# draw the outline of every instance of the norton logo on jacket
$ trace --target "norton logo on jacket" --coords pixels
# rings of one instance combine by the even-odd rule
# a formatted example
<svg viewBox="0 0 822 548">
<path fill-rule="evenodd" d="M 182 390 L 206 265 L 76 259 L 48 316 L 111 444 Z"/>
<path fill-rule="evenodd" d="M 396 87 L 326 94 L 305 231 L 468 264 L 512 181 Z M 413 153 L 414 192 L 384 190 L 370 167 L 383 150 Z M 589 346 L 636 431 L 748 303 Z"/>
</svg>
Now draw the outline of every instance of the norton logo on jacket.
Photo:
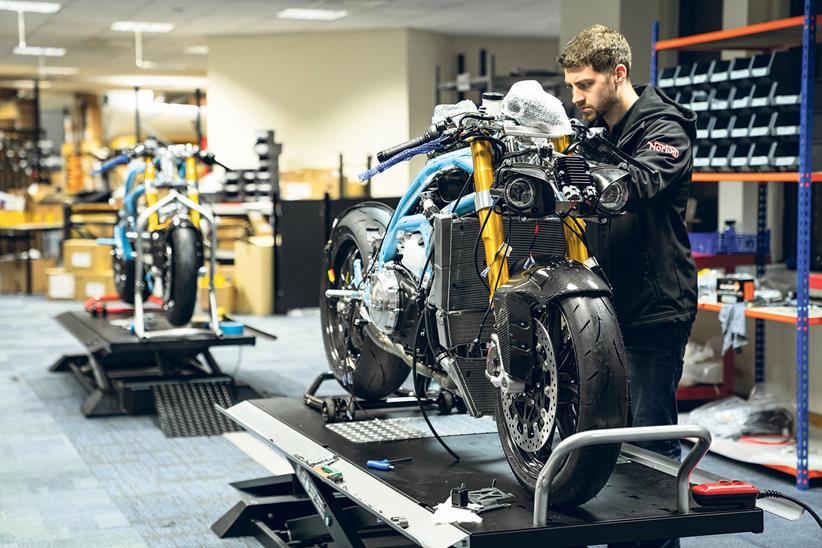
<svg viewBox="0 0 822 548">
<path fill-rule="evenodd" d="M 653 140 L 648 142 L 649 149 L 653 151 L 670 155 L 674 158 L 678 158 L 680 154 L 678 149 L 670 145 Z"/>
</svg>

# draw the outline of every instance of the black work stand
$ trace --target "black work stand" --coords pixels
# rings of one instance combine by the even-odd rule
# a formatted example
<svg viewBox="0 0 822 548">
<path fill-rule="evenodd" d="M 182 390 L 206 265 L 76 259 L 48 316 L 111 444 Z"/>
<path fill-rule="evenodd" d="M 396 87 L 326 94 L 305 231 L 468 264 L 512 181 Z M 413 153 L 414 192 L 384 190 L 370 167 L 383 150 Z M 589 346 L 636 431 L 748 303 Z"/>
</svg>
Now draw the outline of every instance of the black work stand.
<svg viewBox="0 0 822 548">
<path fill-rule="evenodd" d="M 80 408 L 85 416 L 103 416 L 123 414 L 152 414 L 156 411 L 151 387 L 166 384 L 176 384 L 206 382 L 225 382 L 235 387 L 233 379 L 223 373 L 208 349 L 217 346 L 255 345 L 255 337 L 250 335 L 226 336 L 219 338 L 214 333 L 206 332 L 177 337 L 160 338 L 141 341 L 123 326 L 112 324 L 112 317 L 96 317 L 84 312 L 67 312 L 56 316 L 57 322 L 86 347 L 87 353 L 61 356 L 49 370 L 53 372 L 70 372 L 89 394 Z M 157 330 L 172 329 L 170 325 L 158 314 L 154 326 Z"/>
<path fill-rule="evenodd" d="M 631 458 L 627 445 L 608 484 L 595 498 L 579 508 L 561 512 L 549 511 L 547 527 L 533 526 L 533 498 L 515 480 L 503 456 L 497 434 L 449 436 L 445 440 L 462 458 L 455 464 L 433 438 L 355 443 L 331 430 L 320 416 L 297 398 L 274 398 L 244 401 L 222 412 L 281 452 L 293 466 L 296 473 L 231 484 L 255 498 L 239 503 L 213 524 L 212 529 L 221 538 L 253 535 L 265 546 L 304 546 L 333 542 L 333 546 L 428 546 L 495 547 L 507 545 L 525 547 L 558 547 L 745 532 L 763 532 L 762 509 L 705 509 L 692 504 L 689 513 L 676 512 L 676 478 L 643 458 Z M 494 479 L 496 487 L 515 496 L 512 506 L 481 513 L 482 524 L 433 524 L 433 507 L 449 499 L 451 488 L 463 485 L 472 490 L 491 486 Z M 379 471 L 366 468 L 367 459 L 393 459 L 411 457 L 412 461 L 397 464 L 394 471 Z M 343 474 L 343 482 L 336 483 L 314 471 L 316 464 L 328 464 Z M 386 418 L 409 415 L 399 411 L 370 411 L 372 417 Z"/>
</svg>

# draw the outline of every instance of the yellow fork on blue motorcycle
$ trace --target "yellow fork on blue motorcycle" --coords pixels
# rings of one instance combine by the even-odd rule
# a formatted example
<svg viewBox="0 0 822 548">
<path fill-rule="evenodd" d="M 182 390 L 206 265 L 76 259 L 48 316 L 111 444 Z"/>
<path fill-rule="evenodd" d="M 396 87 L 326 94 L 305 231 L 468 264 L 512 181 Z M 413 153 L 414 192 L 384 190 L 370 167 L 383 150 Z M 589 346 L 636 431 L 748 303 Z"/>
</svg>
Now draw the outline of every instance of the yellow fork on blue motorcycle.
<svg viewBox="0 0 822 548">
<path fill-rule="evenodd" d="M 199 195 L 197 185 L 196 160 L 194 157 L 187 157 L 185 165 L 185 174 L 187 185 L 187 195 L 190 200 L 199 205 Z M 189 213 L 192 222 L 196 228 L 199 228 L 200 222 L 200 213 L 195 210 L 191 210 Z"/>
<path fill-rule="evenodd" d="M 154 185 L 156 178 L 156 171 L 152 158 L 147 158 L 144 177 L 144 182 L 146 201 L 147 206 L 151 207 L 157 203 L 158 199 L 158 193 L 156 188 Z M 154 231 L 158 229 L 159 225 L 159 216 L 157 212 L 150 215 L 148 225 L 149 231 Z"/>
<path fill-rule="evenodd" d="M 580 237 L 585 234 L 585 222 L 581 219 L 567 219 L 563 221 L 563 230 L 566 244 L 567 256 L 570 259 L 583 262 L 589 257 L 588 251 Z M 560 152 L 564 151 L 571 144 L 571 136 L 567 135 L 557 138 L 550 139 L 554 150 Z"/>
<path fill-rule="evenodd" d="M 486 141 L 477 141 L 471 142 L 471 148 L 474 170 L 474 184 L 476 196 L 475 200 L 480 226 L 484 228 L 481 236 L 488 268 L 487 275 L 490 291 L 489 300 L 493 298 L 494 293 L 497 288 L 508 280 L 507 253 L 503 220 L 500 214 L 494 212 L 490 190 L 494 179 L 492 154 L 491 145 Z"/>
</svg>

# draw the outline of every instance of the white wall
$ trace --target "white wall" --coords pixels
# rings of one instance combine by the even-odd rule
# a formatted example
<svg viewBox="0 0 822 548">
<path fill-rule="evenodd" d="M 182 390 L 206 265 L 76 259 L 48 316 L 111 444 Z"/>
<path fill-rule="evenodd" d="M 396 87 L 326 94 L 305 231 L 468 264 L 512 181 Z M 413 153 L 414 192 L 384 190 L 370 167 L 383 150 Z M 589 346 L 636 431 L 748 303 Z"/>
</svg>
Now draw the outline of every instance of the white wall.
<svg viewBox="0 0 822 548">
<path fill-rule="evenodd" d="M 251 146 L 258 129 L 275 129 L 277 140 L 283 144 L 281 166 L 283 170 L 305 168 L 336 168 L 340 151 L 344 154 L 347 176 L 352 177 L 364 168 L 366 156 L 420 134 L 429 124 L 434 105 L 435 66 L 441 66 L 443 80 L 454 79 L 457 53 L 465 53 L 469 71 L 477 75 L 479 50 L 484 49 L 497 57 L 497 74 L 516 68 L 554 67 L 557 48 L 557 40 L 459 37 L 412 30 L 396 29 L 371 31 L 211 37 L 209 41 L 208 96 L 209 110 L 208 131 L 209 147 L 230 166 L 253 167 L 257 161 Z M 409 164 L 401 164 L 374 178 L 371 191 L 377 196 L 400 195 L 424 159 L 419 158 Z M 454 95 L 442 97 L 445 102 L 456 100 Z"/>
<path fill-rule="evenodd" d="M 229 165 L 253 167 L 258 163 L 252 147 L 257 129 L 274 129 L 277 140 L 282 143 L 281 169 L 318 168 L 336 168 L 339 153 L 343 153 L 347 163 L 365 165 L 365 155 L 408 138 L 407 30 L 386 30 L 381 31 L 209 37 L 208 99 L 211 116 L 208 121 L 209 147 Z M 407 184 L 408 168 L 401 164 L 374 181 L 373 193 L 394 195 Z"/>
</svg>

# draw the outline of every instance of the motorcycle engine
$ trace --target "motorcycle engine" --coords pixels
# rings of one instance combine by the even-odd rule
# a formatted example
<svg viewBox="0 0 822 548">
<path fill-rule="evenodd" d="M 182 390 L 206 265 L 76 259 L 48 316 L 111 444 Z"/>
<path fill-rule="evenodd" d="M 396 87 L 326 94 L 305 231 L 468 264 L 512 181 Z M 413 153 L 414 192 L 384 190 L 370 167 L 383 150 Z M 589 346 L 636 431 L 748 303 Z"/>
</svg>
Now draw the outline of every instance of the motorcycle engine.
<svg viewBox="0 0 822 548">
<path fill-rule="evenodd" d="M 414 299 L 416 284 L 412 274 L 402 266 L 394 263 L 388 263 L 381 271 L 372 276 L 368 293 L 368 310 L 371 321 L 380 331 L 388 335 L 395 334 L 402 339 L 406 331 L 410 331 L 408 324 L 414 324 L 414 318 L 418 314 Z"/>
</svg>

